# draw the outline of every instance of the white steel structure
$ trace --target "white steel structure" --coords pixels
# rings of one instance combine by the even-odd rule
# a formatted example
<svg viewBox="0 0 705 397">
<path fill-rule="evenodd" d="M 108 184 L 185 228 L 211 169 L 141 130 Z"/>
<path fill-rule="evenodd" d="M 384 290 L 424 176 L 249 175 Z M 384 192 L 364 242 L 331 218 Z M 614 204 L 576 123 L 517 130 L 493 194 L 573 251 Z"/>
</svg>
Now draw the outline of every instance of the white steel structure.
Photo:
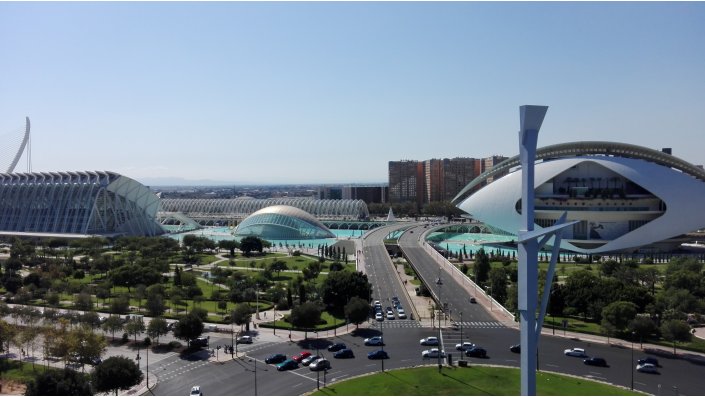
<svg viewBox="0 0 705 397">
<path fill-rule="evenodd" d="M 12 173 L 17 165 L 23 153 L 27 148 L 27 162 L 28 166 L 27 171 L 31 171 L 31 158 L 30 135 L 30 121 L 28 117 L 26 117 L 24 132 L 20 131 L 16 131 L 6 134 L 0 135 L 0 169 L 4 168 L 6 173 Z"/>
<path fill-rule="evenodd" d="M 261 209 L 252 214 L 242 221 L 235 231 L 235 237 L 257 236 L 266 239 L 280 240 L 289 239 L 312 239 L 335 238 L 335 235 L 325 226 L 310 214 L 298 208 L 282 205 L 276 205 Z"/>
<path fill-rule="evenodd" d="M 103 235 L 107 236 L 122 235 L 154 236 L 165 233 L 156 221 L 156 214 L 159 207 L 159 198 L 145 186 L 132 179 L 113 172 L 99 171 L 73 172 L 5 173 L 0 174 L 0 230 L 6 234 L 17 232 L 24 234 L 62 234 Z"/>
<path fill-rule="evenodd" d="M 278 205 L 284 205 L 298 208 L 320 219 L 346 219 L 353 220 L 369 218 L 369 213 L 366 203 L 361 200 L 351 200 L 347 199 L 339 200 L 304 198 L 278 198 L 262 199 L 246 198 L 224 199 L 184 199 L 166 198 L 161 200 L 162 211 L 159 218 L 166 218 L 169 213 L 181 213 L 190 218 L 198 221 L 212 219 L 242 219 L 263 208 Z"/>
<path fill-rule="evenodd" d="M 561 249 L 588 254 L 633 251 L 637 249 L 668 250 L 668 241 L 686 233 L 705 227 L 705 213 L 701 209 L 701 198 L 705 197 L 705 171 L 671 155 L 642 147 L 620 143 L 600 142 L 578 142 L 551 146 L 538 150 L 536 157 L 542 161 L 536 162 L 533 203 L 535 207 L 534 225 L 538 228 L 551 227 L 565 211 L 568 221 L 577 221 L 573 226 L 564 231 Z M 510 171 L 507 175 L 478 190 L 462 202 L 459 207 L 481 221 L 506 231 L 519 230 L 522 221 L 521 192 L 522 172 L 512 158 L 469 184 L 463 193 L 481 185 L 481 178 L 489 176 L 495 171 Z M 673 248 L 679 244 L 673 240 Z"/>
</svg>

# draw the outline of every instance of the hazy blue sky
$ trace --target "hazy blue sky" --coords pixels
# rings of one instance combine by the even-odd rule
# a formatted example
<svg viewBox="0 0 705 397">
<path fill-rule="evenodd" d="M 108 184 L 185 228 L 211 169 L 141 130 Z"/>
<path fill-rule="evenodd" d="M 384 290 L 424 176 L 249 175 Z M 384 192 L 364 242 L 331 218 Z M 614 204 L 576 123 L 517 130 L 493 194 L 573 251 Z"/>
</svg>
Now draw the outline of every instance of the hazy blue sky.
<svg viewBox="0 0 705 397">
<path fill-rule="evenodd" d="M 705 2 L 449 3 L 268 3 L 173 3 L 163 2 L 77 3 L 0 2 L 0 134 L 23 130 L 25 116 L 31 117 L 33 171 L 112 170 L 148 183 L 164 177 L 249 183 L 311 183 L 386 182 L 388 160 L 517 155 L 518 107 L 523 104 L 550 105 L 539 139 L 539 146 L 579 140 L 609 140 L 633 143 L 656 149 L 672 146 L 674 154 L 697 165 L 705 162 Z M 27 170 L 23 159 L 15 171 Z"/>
</svg>

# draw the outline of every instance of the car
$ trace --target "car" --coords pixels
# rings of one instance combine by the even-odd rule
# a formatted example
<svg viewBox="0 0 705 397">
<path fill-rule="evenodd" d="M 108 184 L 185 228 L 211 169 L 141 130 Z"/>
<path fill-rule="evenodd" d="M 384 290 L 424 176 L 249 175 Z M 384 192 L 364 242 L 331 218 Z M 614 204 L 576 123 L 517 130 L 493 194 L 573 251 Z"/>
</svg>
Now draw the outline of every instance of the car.
<svg viewBox="0 0 705 397">
<path fill-rule="evenodd" d="M 395 318 L 394 313 L 390 311 L 391 312 L 387 312 L 387 314 L 386 318 L 389 320 L 394 320 Z"/>
<path fill-rule="evenodd" d="M 206 338 L 199 337 L 190 341 L 190 346 L 193 347 L 207 347 L 209 342 L 210 341 Z"/>
<path fill-rule="evenodd" d="M 475 346 L 476 345 L 470 342 L 463 342 L 462 344 L 460 343 L 456 344 L 456 350 L 464 351 Z"/>
<path fill-rule="evenodd" d="M 276 353 L 269 356 L 264 360 L 266 364 L 277 364 L 282 362 L 286 360 L 287 359 L 286 355 L 280 353 Z"/>
<path fill-rule="evenodd" d="M 446 355 L 444 351 L 440 351 L 439 353 L 439 348 L 433 348 L 431 349 L 422 351 L 422 358 L 438 358 L 440 353 L 440 357 L 445 357 Z"/>
<path fill-rule="evenodd" d="M 191 387 L 190 396 L 201 396 L 203 395 L 201 389 L 199 385 Z"/>
<path fill-rule="evenodd" d="M 389 306 L 388 306 L 385 311 L 387 312 L 385 313 L 389 313 L 392 312 L 392 308 Z"/>
<path fill-rule="evenodd" d="M 434 336 L 432 336 L 430 337 L 424 338 L 420 340 L 420 344 L 426 346 L 437 346 L 439 343 L 438 338 Z"/>
<path fill-rule="evenodd" d="M 487 353 L 485 349 L 481 347 L 477 346 L 475 346 L 465 351 L 466 356 L 471 357 L 476 357 L 485 358 L 487 357 Z"/>
<path fill-rule="evenodd" d="M 383 321 L 384 319 L 384 317 L 381 312 L 377 312 L 375 316 L 375 320 L 378 321 Z"/>
<path fill-rule="evenodd" d="M 405 310 L 401 309 L 398 311 L 398 315 L 400 319 L 406 319 L 407 317 L 407 316 L 404 311 Z"/>
<path fill-rule="evenodd" d="M 322 357 L 318 355 L 309 355 L 311 356 L 307 357 L 302 360 L 301 359 L 301 364 L 305 366 L 308 366 L 313 362 L 317 360 Z"/>
<path fill-rule="evenodd" d="M 297 361 L 295 362 L 299 363 L 304 359 L 312 355 L 312 353 L 308 351 L 303 351 L 299 353 L 299 354 L 292 357 L 292 360 Z"/>
<path fill-rule="evenodd" d="M 473 304 L 477 303 L 476 299 L 475 297 L 471 297 L 470 299 L 470 303 L 474 303 Z"/>
<path fill-rule="evenodd" d="M 587 353 L 586 355 L 584 348 L 569 348 L 571 349 L 566 349 L 564 350 L 564 354 L 568 356 L 581 357 L 587 357 Z"/>
<path fill-rule="evenodd" d="M 521 348 L 520 344 L 516 344 L 511 346 L 510 347 L 510 352 L 517 353 L 521 353 Z"/>
<path fill-rule="evenodd" d="M 379 308 L 377 307 L 381 308 L 381 304 L 379 300 L 376 300 L 374 303 L 375 308 Z"/>
<path fill-rule="evenodd" d="M 646 363 L 651 364 L 657 367 L 661 367 L 660 366 L 658 359 L 651 357 L 648 357 L 640 359 L 637 362 L 637 364 L 644 364 Z"/>
<path fill-rule="evenodd" d="M 316 360 L 309 365 L 309 369 L 312 371 L 316 371 L 330 369 L 331 367 L 329 360 L 328 360 L 324 358 L 319 358 L 321 359 Z"/>
<path fill-rule="evenodd" d="M 243 335 L 245 336 L 241 336 L 236 339 L 236 344 L 252 344 L 253 342 L 253 341 L 252 337 L 248 335 Z"/>
<path fill-rule="evenodd" d="M 298 368 L 298 362 L 292 359 L 288 359 L 276 365 L 277 370 L 279 371 L 283 371 L 291 369 L 295 369 Z"/>
<path fill-rule="evenodd" d="M 653 364 L 649 363 L 646 363 L 642 364 L 638 364 L 635 369 L 639 372 L 649 373 L 653 373 L 657 374 L 658 372 L 658 367 L 657 367 Z"/>
<path fill-rule="evenodd" d="M 386 351 L 382 350 L 376 350 L 369 353 L 368 354 L 368 359 L 389 359 L 389 356 Z"/>
<path fill-rule="evenodd" d="M 608 366 L 606 361 L 604 358 L 596 357 L 590 357 L 583 360 L 584 364 L 588 365 L 606 367 Z"/>
<path fill-rule="evenodd" d="M 336 343 L 327 347 L 327 350 L 330 352 L 336 352 L 343 349 L 347 348 L 345 344 L 343 343 Z"/>
<path fill-rule="evenodd" d="M 354 358 L 353 350 L 346 348 L 338 351 L 334 353 L 334 358 Z"/>
<path fill-rule="evenodd" d="M 363 341 L 366 346 L 380 346 L 384 345 L 382 336 L 373 336 L 375 337 L 367 338 Z"/>
</svg>

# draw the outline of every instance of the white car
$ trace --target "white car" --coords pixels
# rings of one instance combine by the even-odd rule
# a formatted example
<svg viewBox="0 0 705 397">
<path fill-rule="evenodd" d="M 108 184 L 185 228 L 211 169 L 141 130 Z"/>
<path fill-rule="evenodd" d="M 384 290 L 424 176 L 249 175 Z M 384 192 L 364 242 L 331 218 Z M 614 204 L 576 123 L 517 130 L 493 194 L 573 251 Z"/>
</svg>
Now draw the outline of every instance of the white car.
<svg viewBox="0 0 705 397">
<path fill-rule="evenodd" d="M 236 340 L 236 344 L 252 344 L 253 342 L 253 340 L 251 336 L 247 335 L 245 335 L 238 337 Z"/>
<path fill-rule="evenodd" d="M 471 348 L 475 346 L 476 345 L 470 342 L 463 342 L 462 344 L 458 343 L 457 345 L 456 343 L 456 349 L 462 351 L 464 351 Z"/>
<path fill-rule="evenodd" d="M 649 363 L 646 363 L 642 364 L 638 364 L 635 369 L 639 372 L 652 373 L 658 373 L 658 368 L 653 364 Z"/>
<path fill-rule="evenodd" d="M 366 338 L 363 343 L 367 346 L 380 346 L 384 345 L 382 336 L 373 336 L 375 337 Z"/>
<path fill-rule="evenodd" d="M 422 358 L 437 358 L 439 355 L 439 349 L 437 348 L 433 348 L 429 350 L 424 350 L 422 353 Z M 445 353 L 444 351 L 440 351 L 440 355 L 441 357 L 445 357 Z"/>
<path fill-rule="evenodd" d="M 398 315 L 400 319 L 404 319 L 407 318 L 407 317 L 403 308 L 399 307 L 397 310 Z"/>
<path fill-rule="evenodd" d="M 423 345 L 431 346 L 435 346 L 439 345 L 439 342 L 437 337 L 432 336 L 420 340 L 420 344 Z"/>
<path fill-rule="evenodd" d="M 384 319 L 384 317 L 381 312 L 377 312 L 375 316 L 375 319 L 378 321 L 383 321 Z"/>
<path fill-rule="evenodd" d="M 321 359 L 316 360 L 311 363 L 310 362 L 309 369 L 312 371 L 316 371 L 330 369 L 331 367 L 329 360 L 328 360 L 324 358 L 319 358 Z"/>
<path fill-rule="evenodd" d="M 395 318 L 394 314 L 390 311 L 391 312 L 387 312 L 387 314 L 386 318 L 389 320 L 394 320 Z"/>
<path fill-rule="evenodd" d="M 564 354 L 568 356 L 581 357 L 587 357 L 587 353 L 586 355 L 584 348 L 572 348 L 570 349 L 566 349 L 564 350 Z"/>
<path fill-rule="evenodd" d="M 190 396 L 202 396 L 202 392 L 200 386 L 193 386 L 190 393 Z"/>
</svg>

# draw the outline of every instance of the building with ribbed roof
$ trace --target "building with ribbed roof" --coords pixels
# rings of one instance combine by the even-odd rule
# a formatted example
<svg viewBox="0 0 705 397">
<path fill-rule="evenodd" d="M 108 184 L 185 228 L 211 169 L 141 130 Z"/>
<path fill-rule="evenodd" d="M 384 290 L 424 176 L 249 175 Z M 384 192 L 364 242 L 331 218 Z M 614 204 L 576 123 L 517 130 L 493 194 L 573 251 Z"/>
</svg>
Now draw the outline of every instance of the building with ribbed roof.
<svg viewBox="0 0 705 397">
<path fill-rule="evenodd" d="M 235 236 L 240 238 L 250 236 L 256 236 L 268 240 L 290 240 L 313 239 L 335 238 L 335 235 L 312 215 L 298 208 L 284 205 L 275 205 L 258 210 L 253 213 L 242 221 L 235 230 Z"/>
</svg>

